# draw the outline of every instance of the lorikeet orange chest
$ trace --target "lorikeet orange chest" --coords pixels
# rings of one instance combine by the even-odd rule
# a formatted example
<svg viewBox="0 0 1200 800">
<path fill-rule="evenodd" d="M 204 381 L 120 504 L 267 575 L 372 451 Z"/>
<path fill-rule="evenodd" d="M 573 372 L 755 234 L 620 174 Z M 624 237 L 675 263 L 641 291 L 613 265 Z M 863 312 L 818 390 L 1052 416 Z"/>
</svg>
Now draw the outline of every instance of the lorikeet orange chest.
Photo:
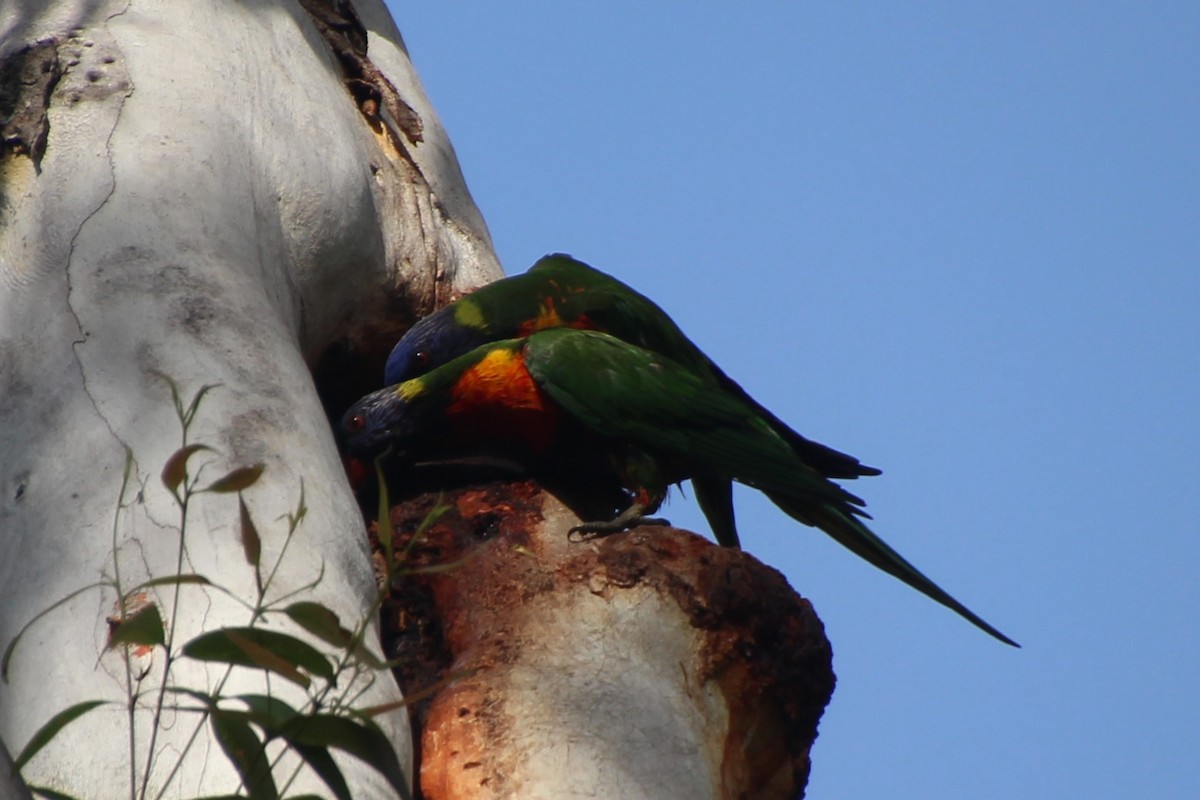
<svg viewBox="0 0 1200 800">
<path fill-rule="evenodd" d="M 533 379 L 526 368 L 523 350 L 495 349 L 463 371 L 449 388 L 444 411 L 445 431 L 449 445 L 458 448 L 482 447 L 488 449 L 500 449 L 543 458 L 553 449 L 560 434 L 563 414 Z"/>
<path fill-rule="evenodd" d="M 653 458 L 605 424 L 589 424 L 565 410 L 551 387 L 559 385 L 530 370 L 529 351 L 541 352 L 543 343 L 569 331 L 565 329 L 536 334 L 529 339 L 502 341 L 481 347 L 422 376 L 368 395 L 348 411 L 342 420 L 342 438 L 347 450 L 357 457 L 370 457 L 389 447 L 404 461 L 422 461 L 487 455 L 520 463 L 559 490 L 593 495 L 584 505 L 610 513 L 636 503 L 640 510 L 652 511 L 663 501 L 669 480 L 663 467 L 670 458 Z M 579 377 L 598 374 L 596 370 L 585 369 Z"/>
</svg>

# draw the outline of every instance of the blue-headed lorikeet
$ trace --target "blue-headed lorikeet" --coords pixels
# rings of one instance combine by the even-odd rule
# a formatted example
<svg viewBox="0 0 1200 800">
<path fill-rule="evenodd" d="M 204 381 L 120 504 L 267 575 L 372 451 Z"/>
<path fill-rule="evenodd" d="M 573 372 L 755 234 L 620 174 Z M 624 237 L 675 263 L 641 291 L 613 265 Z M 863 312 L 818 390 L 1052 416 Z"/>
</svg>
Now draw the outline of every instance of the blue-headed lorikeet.
<svg viewBox="0 0 1200 800">
<path fill-rule="evenodd" d="M 822 477 L 847 479 L 881 474 L 879 470 L 860 463 L 858 459 L 802 436 L 759 404 L 710 360 L 657 304 L 616 279 L 565 254 L 553 254 L 540 259 L 526 273 L 497 281 L 418 321 L 395 346 L 385 365 L 385 385 L 392 385 L 420 375 L 487 342 L 527 336 L 536 331 L 559 327 L 599 330 L 650 351 L 661 353 L 692 372 L 705 384 L 734 395 L 749 406 L 789 445 L 799 459 Z M 693 478 L 694 493 L 720 545 L 739 546 L 729 480 L 704 475 Z M 847 500 L 860 506 L 862 502 L 847 493 Z"/>
<path fill-rule="evenodd" d="M 516 459 L 544 474 L 571 467 L 581 458 L 613 475 L 634 498 L 631 521 L 656 509 L 670 484 L 687 479 L 727 483 L 735 480 L 758 489 L 795 520 L 819 528 L 854 553 L 954 611 L 1002 642 L 1016 644 L 937 586 L 862 523 L 859 501 L 806 461 L 753 402 L 670 358 L 600 332 L 548 327 L 525 338 L 487 343 L 418 377 L 369 394 L 348 409 L 341 422 L 343 441 L 352 454 L 369 457 L 388 447 L 407 460 L 483 453 Z"/>
</svg>

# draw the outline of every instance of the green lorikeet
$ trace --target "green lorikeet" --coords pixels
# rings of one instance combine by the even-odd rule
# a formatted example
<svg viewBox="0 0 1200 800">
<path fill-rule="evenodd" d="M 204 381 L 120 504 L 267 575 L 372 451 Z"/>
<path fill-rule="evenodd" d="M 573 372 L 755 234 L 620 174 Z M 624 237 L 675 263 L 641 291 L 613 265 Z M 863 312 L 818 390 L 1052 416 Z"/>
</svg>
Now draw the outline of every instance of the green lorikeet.
<svg viewBox="0 0 1200 800">
<path fill-rule="evenodd" d="M 805 460 L 753 402 L 716 384 L 707 376 L 657 353 L 600 332 L 550 328 L 524 337 L 485 344 L 425 374 L 367 395 L 345 412 L 340 430 L 347 449 L 356 456 L 372 456 L 389 447 L 405 460 L 483 453 L 515 459 L 544 474 L 571 469 L 584 462 L 615 477 L 633 497 L 632 513 L 621 525 L 655 511 L 670 484 L 684 480 L 737 481 L 758 489 L 795 520 L 819 528 L 863 559 L 948 607 L 1001 641 L 1016 644 L 941 589 L 863 524 L 857 500 Z"/>
<path fill-rule="evenodd" d="M 422 374 L 490 341 L 524 337 L 540 330 L 561 327 L 598 330 L 645 349 L 668 356 L 678 364 L 692 371 L 703 384 L 732 394 L 746 404 L 789 445 L 796 457 L 823 477 L 849 479 L 880 474 L 880 470 L 861 464 L 858 459 L 803 437 L 755 401 L 700 350 L 659 306 L 622 282 L 567 255 L 555 254 L 542 258 L 524 274 L 497 281 L 418 321 L 394 347 L 385 366 L 385 384 L 393 385 Z M 720 545 L 739 546 L 729 480 L 705 475 L 693 478 L 694 493 Z M 847 500 L 861 506 L 861 501 L 847 494 Z"/>
</svg>

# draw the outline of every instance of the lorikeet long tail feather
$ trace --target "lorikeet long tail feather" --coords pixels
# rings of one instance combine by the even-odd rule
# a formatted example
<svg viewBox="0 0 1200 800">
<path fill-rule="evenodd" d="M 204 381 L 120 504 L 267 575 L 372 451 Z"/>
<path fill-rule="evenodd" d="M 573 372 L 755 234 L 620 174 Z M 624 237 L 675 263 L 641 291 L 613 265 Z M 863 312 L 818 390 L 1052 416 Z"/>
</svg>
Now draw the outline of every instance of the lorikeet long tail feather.
<svg viewBox="0 0 1200 800">
<path fill-rule="evenodd" d="M 696 500 L 706 518 L 718 544 L 727 547 L 740 547 L 740 542 L 736 528 L 732 494 L 732 482 L 724 478 L 693 477 L 692 484 Z"/>
<path fill-rule="evenodd" d="M 787 442 L 801 460 L 818 470 L 822 475 L 829 478 L 852 479 L 882 475 L 881 469 L 863 464 L 855 457 L 810 439 L 798 433 L 773 413 L 759 403 L 713 362 L 705 357 L 708 366 L 719 384 L 755 410 L 783 440 Z"/>
<path fill-rule="evenodd" d="M 809 501 L 794 501 L 778 493 L 766 492 L 769 499 L 790 516 L 808 525 L 819 528 L 845 547 L 873 565 L 895 577 L 939 603 L 954 611 L 979 628 L 1002 642 L 1017 647 L 1021 646 L 975 614 L 937 585 L 856 518 L 827 504 L 816 505 Z"/>
</svg>

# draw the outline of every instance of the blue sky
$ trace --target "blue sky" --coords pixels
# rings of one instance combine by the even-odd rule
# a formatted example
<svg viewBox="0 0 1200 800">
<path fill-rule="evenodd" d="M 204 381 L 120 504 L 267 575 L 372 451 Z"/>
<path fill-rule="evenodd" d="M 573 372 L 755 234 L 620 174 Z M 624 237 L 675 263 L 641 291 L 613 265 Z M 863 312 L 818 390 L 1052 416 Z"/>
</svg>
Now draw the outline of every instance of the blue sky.
<svg viewBox="0 0 1200 800">
<path fill-rule="evenodd" d="M 549 251 L 566 251 L 631 283 L 665 307 L 694 340 L 758 399 L 803 433 L 882 467 L 885 475 L 850 485 L 870 503 L 876 530 L 950 592 L 1025 646 L 1014 651 L 787 517 L 750 490 L 737 495 L 742 541 L 815 603 L 833 644 L 839 684 L 815 745 L 809 798 L 1200 798 L 1200 488 L 1200 5 L 1192 3 L 775 3 L 398 3 L 393 12 L 510 275 Z M 665 512 L 677 525 L 708 531 L 693 503 L 677 495 Z"/>
</svg>

